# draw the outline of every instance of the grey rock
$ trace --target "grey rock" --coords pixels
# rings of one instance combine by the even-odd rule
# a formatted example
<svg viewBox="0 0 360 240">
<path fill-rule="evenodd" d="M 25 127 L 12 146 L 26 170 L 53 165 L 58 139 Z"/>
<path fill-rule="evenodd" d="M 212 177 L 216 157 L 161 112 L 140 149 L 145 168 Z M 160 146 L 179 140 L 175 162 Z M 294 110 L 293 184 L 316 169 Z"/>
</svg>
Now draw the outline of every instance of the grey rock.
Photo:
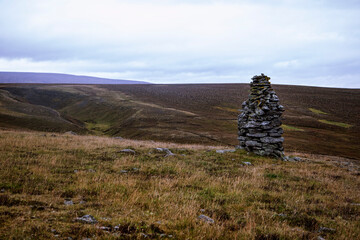
<svg viewBox="0 0 360 240">
<path fill-rule="evenodd" d="M 245 165 L 251 166 L 253 164 L 250 162 L 241 162 Z"/>
<path fill-rule="evenodd" d="M 284 139 L 283 137 L 278 138 L 268 137 L 263 137 L 265 138 L 261 138 L 260 141 L 266 143 L 281 143 L 285 140 Z"/>
<path fill-rule="evenodd" d="M 89 215 L 84 215 L 84 216 L 76 218 L 75 220 L 80 222 L 89 224 L 93 224 L 97 223 L 97 221 L 93 216 Z"/>
<path fill-rule="evenodd" d="M 236 151 L 232 149 L 226 149 L 224 150 L 216 150 L 216 153 L 224 154 L 225 153 L 232 153 Z"/>
<path fill-rule="evenodd" d="M 318 231 L 320 233 L 332 233 L 336 232 L 336 230 L 332 228 L 322 227 L 320 227 Z"/>
<path fill-rule="evenodd" d="M 165 152 L 166 153 L 165 157 L 172 156 L 176 155 L 175 154 L 171 152 L 168 148 L 156 148 L 155 150 L 158 152 Z"/>
<path fill-rule="evenodd" d="M 257 122 L 251 121 L 247 123 L 242 127 L 245 128 L 254 128 L 259 126 L 259 124 L 255 123 Z"/>
<path fill-rule="evenodd" d="M 239 136 L 238 139 L 240 141 L 246 141 L 247 138 L 243 136 Z M 249 134 L 248 132 L 247 136 Z"/>
<path fill-rule="evenodd" d="M 326 240 L 326 239 L 320 236 L 319 237 L 318 235 L 317 240 Z"/>
<path fill-rule="evenodd" d="M 248 138 L 249 137 L 253 137 L 260 138 L 264 137 L 268 135 L 268 133 L 247 133 Z"/>
<path fill-rule="evenodd" d="M 140 236 L 143 238 L 148 238 L 148 235 L 144 234 L 145 233 L 140 233 Z"/>
<path fill-rule="evenodd" d="M 123 149 L 118 152 L 120 153 L 124 153 L 133 154 L 137 153 L 133 150 L 131 149 Z"/>
<path fill-rule="evenodd" d="M 260 116 L 264 115 L 265 113 L 262 109 L 258 108 L 256 108 L 255 113 Z"/>
<path fill-rule="evenodd" d="M 261 146 L 261 143 L 260 143 L 256 141 L 247 141 L 246 140 L 245 145 L 249 147 Z"/>
<path fill-rule="evenodd" d="M 102 230 L 105 231 L 111 231 L 111 228 L 109 227 L 102 226 L 98 228 Z"/>
<path fill-rule="evenodd" d="M 72 131 L 67 131 L 69 132 L 65 132 L 65 134 L 74 135 L 78 135 L 78 134 Z"/>
<path fill-rule="evenodd" d="M 127 173 L 129 171 L 125 170 L 121 170 L 120 173 Z"/>
<path fill-rule="evenodd" d="M 212 223 L 210 224 L 214 223 L 214 220 L 211 218 L 205 215 L 202 214 L 198 216 L 198 220 L 199 219 L 205 222 L 210 223 Z"/>
<path fill-rule="evenodd" d="M 299 157 L 296 157 L 284 156 L 283 160 L 285 161 L 294 162 L 298 162 L 303 160 Z"/>
<path fill-rule="evenodd" d="M 64 200 L 64 204 L 68 206 L 74 205 L 73 201 L 71 200 Z"/>
</svg>

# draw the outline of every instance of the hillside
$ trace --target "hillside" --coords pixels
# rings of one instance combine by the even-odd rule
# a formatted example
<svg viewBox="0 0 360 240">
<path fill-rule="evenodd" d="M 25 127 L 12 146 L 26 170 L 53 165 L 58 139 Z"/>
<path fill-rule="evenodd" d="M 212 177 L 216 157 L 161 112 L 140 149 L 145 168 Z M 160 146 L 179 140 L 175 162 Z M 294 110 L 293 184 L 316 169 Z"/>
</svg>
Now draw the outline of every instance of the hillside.
<svg viewBox="0 0 360 240">
<path fill-rule="evenodd" d="M 0 72 L 0 83 L 22 83 L 45 84 L 149 84 L 148 82 L 128 80 L 102 78 L 86 76 L 81 76 L 65 74 L 51 73 L 45 73 L 23 72 Z"/>
<path fill-rule="evenodd" d="M 181 143 L 196 143 L 212 145 L 224 145 L 233 146 L 237 144 L 237 116 L 242 102 L 247 98 L 249 91 L 249 84 L 159 85 L 40 85 L 18 84 L 2 84 L 0 88 L 0 127 L 7 129 L 26 129 L 63 132 L 72 131 L 82 134 L 117 136 L 134 139 L 165 141 Z M 285 144 L 285 150 L 292 151 L 329 155 L 360 159 L 360 104 L 360 90 L 323 88 L 295 86 L 275 85 L 273 86 L 286 110 L 284 114 Z"/>
<path fill-rule="evenodd" d="M 258 239 L 360 239 L 360 170 L 358 162 L 339 158 L 301 154 L 302 162 L 285 162 L 273 159 L 258 157 L 240 150 L 221 154 L 216 152 L 221 146 L 216 147 L 130 140 L 90 136 L 75 136 L 67 134 L 11 131 L 0 131 L 0 239 L 85 239 Z M 156 147 L 169 148 L 175 155 L 167 156 L 166 152 L 158 151 Z M 135 153 L 120 151 L 131 148 Z"/>
</svg>

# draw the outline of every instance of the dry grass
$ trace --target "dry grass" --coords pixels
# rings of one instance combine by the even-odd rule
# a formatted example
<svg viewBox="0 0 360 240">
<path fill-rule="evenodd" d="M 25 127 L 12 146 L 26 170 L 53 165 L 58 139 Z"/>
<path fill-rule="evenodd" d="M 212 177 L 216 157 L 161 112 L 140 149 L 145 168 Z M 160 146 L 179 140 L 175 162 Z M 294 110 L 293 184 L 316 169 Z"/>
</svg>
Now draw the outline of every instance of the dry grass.
<svg viewBox="0 0 360 240">
<path fill-rule="evenodd" d="M 199 145 L 184 145 L 146 141 L 119 140 L 111 138 L 87 136 L 55 135 L 30 132 L 0 131 L 0 190 L 0 239 L 82 239 L 87 237 L 94 239 L 141 239 L 145 236 L 153 239 L 315 239 L 319 236 L 329 239 L 360 239 L 360 176 L 357 168 L 340 167 L 325 156 L 314 160 L 314 156 L 304 155 L 307 160 L 303 162 L 282 162 L 277 160 L 249 155 L 242 151 L 233 153 L 219 154 L 214 151 L 219 148 Z M 74 219 L 89 213 L 99 221 L 94 225 L 76 222 Z M 168 157 L 154 151 L 154 147 L 168 147 L 178 155 Z M 202 213 L 214 219 L 215 223 L 211 224 L 202 221 L 197 218 Z M 137 151 L 135 155 L 117 153 L 124 148 L 131 148 Z M 64 205 L 64 199 L 70 199 L 75 203 L 71 206 Z M 335 231 L 319 232 L 321 227 L 331 228 Z M 242 162 L 251 162 L 252 166 L 246 166 Z M 99 228 L 109 227 L 108 232 Z"/>
</svg>

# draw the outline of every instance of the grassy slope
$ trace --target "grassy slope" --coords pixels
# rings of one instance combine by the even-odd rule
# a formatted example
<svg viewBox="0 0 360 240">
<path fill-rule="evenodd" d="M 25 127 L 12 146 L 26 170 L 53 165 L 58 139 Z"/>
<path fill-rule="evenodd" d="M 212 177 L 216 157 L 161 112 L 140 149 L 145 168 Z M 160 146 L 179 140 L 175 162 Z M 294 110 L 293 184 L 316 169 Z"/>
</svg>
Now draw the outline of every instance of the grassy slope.
<svg viewBox="0 0 360 240">
<path fill-rule="evenodd" d="M 75 131 L 100 135 L 121 136 L 134 139 L 144 139 L 185 143 L 198 143 L 216 145 L 237 145 L 237 110 L 247 97 L 249 89 L 247 84 L 223 84 L 219 85 L 116 85 L 2 85 L 3 91 L 9 91 L 14 98 L 29 102 L 31 107 L 35 109 L 40 108 L 39 104 L 56 110 L 65 124 L 61 125 L 35 122 L 22 116 L 9 118 L 5 111 L 11 110 L 15 111 L 13 106 L 2 102 L 4 111 L 0 109 L 0 127 L 15 128 L 23 127 L 29 129 L 53 131 Z M 275 86 L 274 87 L 286 109 L 284 117 L 285 129 L 285 149 L 289 151 L 296 151 L 348 157 L 360 159 L 360 144 L 358 140 L 360 133 L 360 101 L 360 90 L 333 89 L 293 86 Z M 45 116 L 38 116 L 39 119 L 45 119 Z M 345 129 L 346 124 L 352 125 Z"/>
<path fill-rule="evenodd" d="M 360 182 L 359 167 L 350 162 L 344 164 L 326 157 L 309 157 L 303 162 L 282 162 L 277 160 L 249 155 L 241 151 L 224 154 L 217 154 L 214 147 L 124 140 L 118 140 L 106 137 L 58 135 L 25 132 L 1 131 L 0 136 L 0 223 L 0 239 L 55 239 L 56 234 L 61 240 L 69 237 L 80 239 L 87 237 L 94 239 L 142 239 L 144 234 L 153 239 L 168 238 L 171 234 L 173 239 L 315 239 L 319 236 L 329 239 L 360 239 Z M 75 222 L 74 219 L 89 213 L 100 222 L 94 225 Z M 153 151 L 153 147 L 168 147 L 178 155 L 169 157 Z M 214 219 L 215 224 L 209 224 L 196 218 L 202 213 Z M 137 155 L 128 155 L 117 152 L 124 148 L 133 148 Z M 335 229 L 329 232 L 318 232 L 322 226 Z M 65 206 L 63 201 L 70 199 L 75 203 L 71 206 Z M 244 161 L 251 162 L 252 166 L 244 166 Z M 108 231 L 101 230 L 100 227 L 109 227 Z M 118 231 L 113 227 L 120 225 Z M 87 201 L 80 205 L 81 200 Z"/>
</svg>

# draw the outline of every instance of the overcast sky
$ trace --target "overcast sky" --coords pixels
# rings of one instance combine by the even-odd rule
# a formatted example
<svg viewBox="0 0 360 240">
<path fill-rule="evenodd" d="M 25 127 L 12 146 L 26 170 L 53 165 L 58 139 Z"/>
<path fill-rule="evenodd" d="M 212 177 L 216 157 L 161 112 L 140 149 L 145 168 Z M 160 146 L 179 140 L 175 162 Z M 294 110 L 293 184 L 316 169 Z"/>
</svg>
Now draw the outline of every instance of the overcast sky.
<svg viewBox="0 0 360 240">
<path fill-rule="evenodd" d="M 336 87 L 360 88 L 360 0 L 258 0 L 246 1 L 224 0 L 220 1 L 202 0 L 100 0 L 0 0 L 0 71 L 16 71 L 51 72 L 148 81 L 155 83 L 248 83 L 253 75 L 264 73 L 272 77 L 272 83 Z"/>
</svg>

